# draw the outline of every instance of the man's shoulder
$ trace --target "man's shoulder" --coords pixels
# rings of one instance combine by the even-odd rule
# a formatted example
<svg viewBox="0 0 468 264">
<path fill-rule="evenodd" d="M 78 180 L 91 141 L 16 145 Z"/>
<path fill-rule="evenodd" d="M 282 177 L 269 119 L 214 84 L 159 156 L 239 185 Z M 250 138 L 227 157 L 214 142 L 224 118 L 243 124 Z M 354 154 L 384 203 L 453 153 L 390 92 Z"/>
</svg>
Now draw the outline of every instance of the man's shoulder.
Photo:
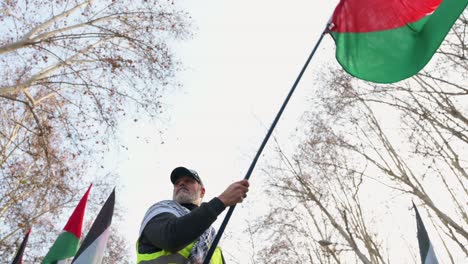
<svg viewBox="0 0 468 264">
<path fill-rule="evenodd" d="M 146 216 L 149 215 L 153 215 L 165 212 L 174 212 L 178 204 L 175 201 L 171 200 L 163 200 L 156 203 L 149 207 L 145 214 Z"/>
<path fill-rule="evenodd" d="M 178 203 L 172 200 L 164 200 L 156 203 L 151 206 L 146 212 L 141 225 L 140 230 L 140 235 L 146 225 L 151 219 L 160 214 L 165 213 L 171 213 L 177 216 L 178 216 L 177 212 L 178 211 L 173 208 L 177 208 Z"/>
<path fill-rule="evenodd" d="M 147 211 L 145 215 L 145 219 L 146 218 L 150 217 L 151 218 L 159 214 L 164 213 L 171 213 L 177 216 L 178 217 L 182 216 L 190 212 L 189 210 L 181 205 L 177 202 L 173 200 L 164 200 L 156 203 L 151 206 Z"/>
<path fill-rule="evenodd" d="M 158 202 L 153 204 L 153 205 L 149 207 L 148 211 L 150 211 L 155 208 L 163 207 L 168 206 L 173 206 L 178 203 L 172 200 L 163 200 Z"/>
</svg>

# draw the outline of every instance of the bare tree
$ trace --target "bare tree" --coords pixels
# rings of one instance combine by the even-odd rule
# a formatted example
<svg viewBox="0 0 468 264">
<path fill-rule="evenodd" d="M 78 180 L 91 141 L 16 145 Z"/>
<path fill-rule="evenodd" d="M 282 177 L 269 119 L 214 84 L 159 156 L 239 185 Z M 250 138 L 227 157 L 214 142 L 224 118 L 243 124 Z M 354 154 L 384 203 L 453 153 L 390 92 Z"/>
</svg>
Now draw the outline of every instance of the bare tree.
<svg viewBox="0 0 468 264">
<path fill-rule="evenodd" d="M 0 72 L 2 76 L 0 83 L 0 194 L 0 221 L 4 223 L 0 229 L 0 258 L 7 259 L 14 253 L 14 241 L 24 226 L 35 225 L 30 240 L 37 250 L 27 257 L 32 260 L 39 259 L 44 250 L 55 237 L 47 234 L 62 229 L 62 224 L 56 222 L 64 208 L 73 206 L 92 177 L 84 177 L 91 161 L 100 160 L 120 118 L 140 119 L 141 115 L 156 119 L 162 110 L 162 96 L 167 88 L 176 85 L 173 76 L 180 67 L 170 48 L 171 41 L 182 40 L 190 35 L 190 22 L 187 14 L 179 10 L 169 1 L 95 1 L 91 0 L 25 1 L 8 1 L 1 2 L 0 20 L 2 24 L 2 34 L 0 38 Z M 112 180 L 107 183 L 107 188 L 114 184 Z"/>
</svg>

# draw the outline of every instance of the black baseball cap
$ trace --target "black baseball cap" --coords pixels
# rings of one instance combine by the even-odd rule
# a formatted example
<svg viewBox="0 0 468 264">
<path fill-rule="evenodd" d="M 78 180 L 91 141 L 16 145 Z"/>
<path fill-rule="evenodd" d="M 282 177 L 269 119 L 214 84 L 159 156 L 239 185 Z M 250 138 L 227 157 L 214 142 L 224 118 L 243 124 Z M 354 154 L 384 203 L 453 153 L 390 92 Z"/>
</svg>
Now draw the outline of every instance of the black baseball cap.
<svg viewBox="0 0 468 264">
<path fill-rule="evenodd" d="M 172 172 L 170 178 L 172 183 L 175 184 L 175 183 L 178 179 L 179 178 L 183 176 L 189 176 L 196 180 L 199 184 L 203 185 L 201 179 L 196 171 L 191 169 L 188 169 L 184 167 L 176 167 Z"/>
</svg>

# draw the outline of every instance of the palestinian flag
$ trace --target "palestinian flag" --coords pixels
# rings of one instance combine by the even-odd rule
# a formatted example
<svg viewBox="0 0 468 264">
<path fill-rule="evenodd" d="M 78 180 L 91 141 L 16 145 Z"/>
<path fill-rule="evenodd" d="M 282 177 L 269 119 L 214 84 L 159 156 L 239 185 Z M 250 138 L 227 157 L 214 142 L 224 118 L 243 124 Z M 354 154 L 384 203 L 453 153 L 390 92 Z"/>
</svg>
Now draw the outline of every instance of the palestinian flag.
<svg viewBox="0 0 468 264">
<path fill-rule="evenodd" d="M 417 73 L 427 64 L 442 42 L 459 16 L 466 8 L 468 0 L 341 0 L 334 12 L 330 29 L 330 33 L 336 44 L 336 58 L 343 68 L 350 74 L 358 78 L 378 83 L 390 83 L 399 81 L 412 76 Z"/>
<path fill-rule="evenodd" d="M 421 259 L 421 263 L 424 264 L 438 264 L 437 258 L 436 257 L 432 246 L 428 236 L 427 232 L 416 207 L 413 202 L 413 206 L 415 210 L 416 214 L 417 230 L 417 234 L 419 245 Z"/>
<path fill-rule="evenodd" d="M 113 213 L 115 201 L 115 188 L 101 209 L 99 213 L 80 247 L 73 260 L 72 263 L 81 264 L 96 264 L 101 263 L 109 236 L 109 231 L 112 220 Z"/>
<path fill-rule="evenodd" d="M 31 230 L 31 227 L 26 234 L 18 250 L 12 263 L 13 264 L 22 264 L 22 260 L 25 248 L 28 241 Z"/>
<path fill-rule="evenodd" d="M 69 219 L 62 232 L 54 243 L 45 257 L 42 262 L 42 264 L 54 264 L 59 263 L 63 260 L 70 258 L 74 256 L 78 249 L 79 243 L 81 236 L 82 231 L 82 227 L 85 211 L 89 193 L 92 185 L 90 185 L 87 191 L 81 199 Z"/>
</svg>

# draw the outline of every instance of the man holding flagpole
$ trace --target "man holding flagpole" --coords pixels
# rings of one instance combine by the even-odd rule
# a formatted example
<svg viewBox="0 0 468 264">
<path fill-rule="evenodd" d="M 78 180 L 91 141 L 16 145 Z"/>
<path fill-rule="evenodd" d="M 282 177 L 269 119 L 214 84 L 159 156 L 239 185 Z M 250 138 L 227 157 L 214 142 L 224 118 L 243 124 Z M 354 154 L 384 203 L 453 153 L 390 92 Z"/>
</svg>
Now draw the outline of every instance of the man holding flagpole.
<svg viewBox="0 0 468 264">
<path fill-rule="evenodd" d="M 215 230 L 211 225 L 224 210 L 227 206 L 232 206 L 242 202 L 248 192 L 249 184 L 248 180 L 241 180 L 230 185 L 222 194 L 206 203 L 201 202 L 205 193 L 205 188 L 201 179 L 196 171 L 181 166 L 173 170 L 170 178 L 173 185 L 173 199 L 161 201 L 151 206 L 146 213 L 140 228 L 139 237 L 137 244 L 137 263 L 146 264 L 166 264 L 170 263 L 183 264 L 195 264 L 202 263 L 215 236 Z M 220 248 L 217 248 L 211 259 L 212 264 L 225 264 Z"/>
</svg>

